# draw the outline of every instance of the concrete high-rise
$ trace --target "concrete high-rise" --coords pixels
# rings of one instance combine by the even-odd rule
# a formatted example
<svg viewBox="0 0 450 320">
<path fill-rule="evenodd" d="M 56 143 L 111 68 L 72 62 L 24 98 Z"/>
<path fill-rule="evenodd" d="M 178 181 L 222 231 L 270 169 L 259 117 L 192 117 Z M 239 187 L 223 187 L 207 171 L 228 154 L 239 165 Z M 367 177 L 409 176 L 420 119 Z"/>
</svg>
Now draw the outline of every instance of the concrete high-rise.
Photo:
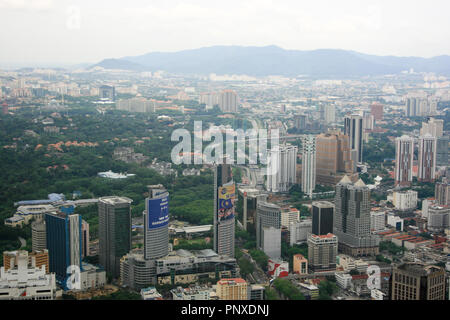
<svg viewBox="0 0 450 320">
<path fill-rule="evenodd" d="M 339 238 L 339 250 L 346 254 L 353 256 L 370 256 L 379 254 L 379 239 L 371 234 L 370 207 L 370 192 L 368 188 L 360 178 L 354 185 L 346 175 L 336 186 L 335 205 L 334 234 Z"/>
<path fill-rule="evenodd" d="M 312 234 L 319 235 L 326 235 L 329 233 L 333 233 L 334 204 L 330 202 L 326 201 L 317 201 L 312 203 Z"/>
<path fill-rule="evenodd" d="M 414 139 L 411 137 L 405 135 L 401 137 L 395 139 L 396 147 L 396 152 L 395 175 L 395 186 L 410 186 L 412 182 L 412 171 L 414 151 Z"/>
<path fill-rule="evenodd" d="M 436 150 L 437 145 L 436 138 L 429 134 L 424 135 L 419 138 L 419 152 L 418 156 L 419 160 L 418 169 L 418 181 L 423 182 L 434 182 L 435 178 L 436 162 Z"/>
<path fill-rule="evenodd" d="M 437 182 L 435 185 L 435 193 L 436 203 L 441 206 L 450 206 L 450 181 L 446 178 L 444 178 L 442 182 Z"/>
<path fill-rule="evenodd" d="M 382 104 L 378 103 L 373 103 L 370 107 L 371 111 L 371 115 L 373 115 L 375 121 L 382 120 L 384 115 L 384 107 Z"/>
<path fill-rule="evenodd" d="M 446 278 L 445 271 L 443 268 L 432 265 L 426 265 L 418 263 L 407 263 L 394 267 L 390 280 L 390 286 L 389 290 L 390 300 L 445 300 L 446 294 Z"/>
<path fill-rule="evenodd" d="M 422 129 L 421 127 L 420 134 L 422 136 L 426 136 L 424 135 L 429 134 L 434 137 L 439 138 L 443 136 L 444 120 L 440 119 L 436 119 L 431 117 L 427 119 L 427 122 L 423 122 L 422 125 Z"/>
<path fill-rule="evenodd" d="M 348 136 L 350 145 L 350 149 L 355 153 L 355 159 L 357 163 L 362 163 L 363 145 L 363 119 L 359 114 L 355 114 L 345 116 L 344 121 L 344 134 Z"/>
<path fill-rule="evenodd" d="M 267 169 L 267 176 L 266 187 L 267 191 L 275 193 L 282 192 L 288 192 L 291 187 L 296 183 L 296 170 L 298 146 L 289 145 L 279 145 L 267 151 L 268 162 Z"/>
<path fill-rule="evenodd" d="M 338 238 L 334 235 L 330 233 L 326 235 L 317 235 L 311 234 L 308 238 L 308 266 L 310 270 L 314 272 L 323 271 L 329 271 L 336 270 L 336 258 L 338 251 Z"/>
<path fill-rule="evenodd" d="M 235 200 L 236 194 L 235 185 L 232 180 L 231 165 L 226 163 L 226 159 L 224 159 L 223 164 L 217 164 L 214 169 L 214 247 L 214 251 L 220 255 L 227 255 L 234 258 L 235 248 Z"/>
<path fill-rule="evenodd" d="M 32 250 L 35 251 L 43 250 L 47 248 L 46 239 L 46 230 L 45 221 L 41 221 L 37 220 L 39 221 L 34 221 L 31 226 L 32 246 Z"/>
<path fill-rule="evenodd" d="M 323 108 L 323 120 L 324 120 L 326 124 L 330 124 L 335 123 L 336 119 L 336 113 L 335 106 L 333 105 L 325 105 Z"/>
<path fill-rule="evenodd" d="M 98 228 L 99 240 L 99 262 L 105 269 L 105 271 L 110 273 L 115 278 L 119 277 L 120 273 L 120 259 L 131 250 L 131 199 L 124 197 L 118 197 L 112 196 L 99 198 L 98 204 L 99 224 Z"/>
<path fill-rule="evenodd" d="M 82 235 L 81 233 L 82 241 L 82 256 L 83 258 L 88 256 L 90 255 L 90 251 L 89 249 L 90 245 L 90 241 L 89 224 L 84 220 L 82 220 Z"/>
<path fill-rule="evenodd" d="M 348 136 L 344 135 L 340 132 L 329 132 L 325 134 L 321 134 L 316 137 L 316 183 L 323 185 L 334 186 L 342 179 L 345 174 L 354 174 L 356 165 L 351 158 L 351 153 Z"/>
<path fill-rule="evenodd" d="M 308 135 L 302 139 L 302 192 L 306 194 L 311 197 L 316 185 L 316 139 L 313 135 Z"/>
<path fill-rule="evenodd" d="M 144 259 L 156 259 L 164 257 L 169 253 L 169 231 L 168 227 L 169 219 L 169 194 L 162 185 L 155 185 L 153 186 L 149 186 L 149 196 L 146 200 L 146 208 L 144 212 Z"/>
<path fill-rule="evenodd" d="M 445 136 L 437 138 L 436 157 L 436 166 L 450 166 L 449 155 L 449 145 L 450 141 L 449 136 Z"/>
<path fill-rule="evenodd" d="M 219 106 L 222 112 L 227 113 L 236 113 L 238 109 L 238 98 L 237 93 L 231 90 L 225 90 L 220 93 L 219 100 Z"/>
<path fill-rule="evenodd" d="M 269 228 L 271 227 L 275 229 L 280 230 L 280 239 L 281 237 L 281 208 L 274 204 L 260 201 L 257 205 L 256 233 L 256 244 L 258 249 L 263 249 L 264 245 L 264 228 Z"/>
</svg>

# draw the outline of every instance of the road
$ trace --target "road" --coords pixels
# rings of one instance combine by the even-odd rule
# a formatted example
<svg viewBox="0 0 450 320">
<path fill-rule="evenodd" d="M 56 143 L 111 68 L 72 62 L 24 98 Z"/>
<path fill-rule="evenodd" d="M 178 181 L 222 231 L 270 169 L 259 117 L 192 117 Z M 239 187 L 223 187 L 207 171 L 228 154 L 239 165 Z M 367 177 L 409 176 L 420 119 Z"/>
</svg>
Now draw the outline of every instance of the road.
<svg viewBox="0 0 450 320">
<path fill-rule="evenodd" d="M 18 237 L 19 242 L 20 240 L 21 246 L 20 248 L 26 247 L 27 243 L 26 244 L 26 240 L 21 237 Z"/>
<path fill-rule="evenodd" d="M 252 273 L 250 278 L 257 284 L 268 284 L 269 282 L 269 280 L 265 273 L 261 269 L 253 259 L 250 254 L 247 253 L 243 251 L 242 252 L 244 256 L 244 257 L 252 263 L 255 269 L 256 270 Z"/>
</svg>

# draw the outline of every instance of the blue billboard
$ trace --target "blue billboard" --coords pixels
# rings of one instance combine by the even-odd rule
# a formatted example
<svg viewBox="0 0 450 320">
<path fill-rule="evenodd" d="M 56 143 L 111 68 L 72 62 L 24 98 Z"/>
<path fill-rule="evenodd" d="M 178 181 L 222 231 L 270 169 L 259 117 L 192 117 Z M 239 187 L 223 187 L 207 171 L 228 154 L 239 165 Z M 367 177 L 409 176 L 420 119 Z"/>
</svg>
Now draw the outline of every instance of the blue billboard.
<svg viewBox="0 0 450 320">
<path fill-rule="evenodd" d="M 149 230 L 161 227 L 167 225 L 169 221 L 169 204 L 168 206 L 169 199 L 169 195 L 159 198 L 152 198 L 148 199 L 147 207 L 148 219 L 148 228 Z"/>
</svg>

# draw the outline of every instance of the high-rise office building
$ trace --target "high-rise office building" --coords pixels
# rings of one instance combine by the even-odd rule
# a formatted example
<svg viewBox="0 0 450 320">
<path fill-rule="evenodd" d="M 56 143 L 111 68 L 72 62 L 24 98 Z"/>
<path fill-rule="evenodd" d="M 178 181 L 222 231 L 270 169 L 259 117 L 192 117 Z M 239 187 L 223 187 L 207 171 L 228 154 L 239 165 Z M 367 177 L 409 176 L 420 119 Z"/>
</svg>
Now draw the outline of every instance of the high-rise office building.
<svg viewBox="0 0 450 320">
<path fill-rule="evenodd" d="M 267 169 L 267 176 L 266 187 L 269 192 L 277 193 L 280 192 L 288 192 L 291 187 L 296 183 L 296 170 L 298 146 L 289 145 L 279 145 L 267 151 L 268 162 Z"/>
<path fill-rule="evenodd" d="M 435 194 L 436 202 L 438 205 L 445 206 L 450 206 L 450 181 L 446 178 L 444 178 L 442 182 L 437 182 L 435 185 Z"/>
<path fill-rule="evenodd" d="M 344 135 L 339 132 L 329 132 L 325 134 L 321 134 L 316 137 L 316 183 L 322 185 L 335 186 L 342 178 L 346 174 L 351 174 L 355 172 L 356 165 L 351 158 L 351 153 L 348 136 Z"/>
<path fill-rule="evenodd" d="M 262 245 L 260 249 L 271 259 L 279 259 L 281 256 L 281 229 L 272 227 L 263 227 L 261 231 Z"/>
<path fill-rule="evenodd" d="M 66 286 L 66 280 L 71 272 L 69 267 L 76 266 L 82 269 L 81 258 L 82 245 L 81 232 L 81 216 L 78 214 L 74 214 L 58 213 L 56 214 L 50 213 L 45 214 L 46 236 L 46 240 L 49 257 L 49 264 L 50 272 L 56 273 L 56 279 Z"/>
<path fill-rule="evenodd" d="M 414 139 L 411 137 L 405 135 L 401 137 L 395 139 L 396 145 L 396 152 L 395 175 L 395 186 L 410 186 L 412 182 L 412 171 L 414 151 Z"/>
<path fill-rule="evenodd" d="M 439 233 L 444 233 L 446 229 L 450 228 L 450 207 L 446 206 L 441 206 L 435 205 L 428 208 L 427 217 L 427 228 L 430 232 Z"/>
<path fill-rule="evenodd" d="M 266 202 L 259 202 L 257 206 L 256 234 L 257 238 L 257 248 L 263 249 L 264 245 L 264 228 L 268 228 L 272 227 L 276 229 L 280 230 L 280 239 L 281 237 L 281 208 L 274 204 Z"/>
<path fill-rule="evenodd" d="M 446 278 L 445 271 L 443 268 L 432 265 L 426 265 L 418 263 L 406 263 L 399 266 L 394 267 L 390 280 L 390 286 L 389 290 L 390 296 L 390 300 L 445 300 L 446 294 L 445 290 L 446 286 Z"/>
<path fill-rule="evenodd" d="M 162 185 L 156 185 L 152 186 L 149 186 L 149 196 L 146 200 L 146 209 L 144 212 L 144 259 L 156 259 L 161 258 L 167 255 L 169 251 L 169 231 L 168 227 L 169 219 L 169 194 Z"/>
<path fill-rule="evenodd" d="M 226 159 L 224 159 L 223 164 L 216 165 L 214 169 L 214 251 L 220 255 L 227 255 L 234 258 L 235 242 L 235 193 L 236 195 L 235 185 L 232 179 L 231 166 L 226 163 Z"/>
<path fill-rule="evenodd" d="M 89 249 L 90 245 L 90 241 L 89 236 L 90 238 L 89 229 L 89 224 L 84 220 L 82 220 L 82 256 L 83 258 L 88 256 L 90 255 L 90 251 Z"/>
<path fill-rule="evenodd" d="M 326 201 L 316 201 L 312 203 L 312 234 L 319 235 L 326 235 L 333 232 L 334 205 L 333 203 Z"/>
<path fill-rule="evenodd" d="M 336 186 L 335 205 L 334 234 L 339 238 L 339 250 L 346 254 L 353 256 L 366 256 L 377 255 L 379 252 L 379 239 L 371 234 L 370 227 L 370 193 L 369 189 L 361 179 L 357 182 L 353 184 L 346 175 Z"/>
<path fill-rule="evenodd" d="M 31 226 L 32 244 L 32 250 L 35 251 L 43 250 L 47 248 L 46 239 L 46 230 L 45 221 L 43 221 L 37 220 L 39 221 L 34 221 Z"/>
<path fill-rule="evenodd" d="M 310 197 L 311 197 L 316 185 L 316 139 L 313 135 L 308 135 L 302 139 L 302 191 Z"/>
<path fill-rule="evenodd" d="M 308 238 L 308 266 L 310 270 L 314 272 L 323 271 L 329 271 L 336 270 L 336 258 L 338 251 L 338 239 L 335 235 L 330 233 L 326 235 L 317 235 L 311 234 Z"/>
<path fill-rule="evenodd" d="M 352 159 L 359 163 L 362 163 L 363 145 L 363 119 L 359 114 L 355 114 L 345 116 L 344 121 L 344 134 L 348 136 L 350 145 L 350 148 L 355 154 L 356 159 Z"/>
<path fill-rule="evenodd" d="M 238 95 L 232 90 L 225 90 L 220 93 L 219 100 L 219 106 L 222 112 L 227 113 L 236 113 L 238 109 Z"/>
<path fill-rule="evenodd" d="M 99 96 L 101 100 L 107 100 L 114 101 L 115 99 L 115 87 L 106 85 L 104 85 L 99 88 Z"/>
<path fill-rule="evenodd" d="M 323 114 L 323 116 L 322 118 L 326 124 L 330 124 L 335 123 L 336 119 L 336 113 L 335 106 L 331 104 L 330 105 L 326 105 L 322 106 L 321 114 Z"/>
<path fill-rule="evenodd" d="M 375 121 L 382 120 L 384 115 L 384 107 L 382 104 L 378 103 L 373 103 L 370 107 L 371 111 L 371 115 L 373 115 Z"/>
<path fill-rule="evenodd" d="M 450 141 L 449 136 L 443 136 L 438 138 L 437 137 L 436 158 L 436 166 L 446 166 L 448 167 L 450 163 L 449 158 L 449 145 Z"/>
<path fill-rule="evenodd" d="M 99 198 L 98 204 L 99 224 L 98 228 L 99 240 L 99 262 L 105 269 L 105 271 L 110 273 L 115 278 L 119 277 L 120 273 L 120 259 L 131 250 L 131 199 L 124 197 L 118 197 L 112 196 Z"/>
<path fill-rule="evenodd" d="M 418 181 L 423 182 L 434 182 L 435 178 L 436 160 L 436 149 L 437 145 L 436 142 L 436 138 L 428 134 L 424 135 L 419 138 L 419 152 L 418 156 L 419 160 L 418 169 Z"/>
</svg>

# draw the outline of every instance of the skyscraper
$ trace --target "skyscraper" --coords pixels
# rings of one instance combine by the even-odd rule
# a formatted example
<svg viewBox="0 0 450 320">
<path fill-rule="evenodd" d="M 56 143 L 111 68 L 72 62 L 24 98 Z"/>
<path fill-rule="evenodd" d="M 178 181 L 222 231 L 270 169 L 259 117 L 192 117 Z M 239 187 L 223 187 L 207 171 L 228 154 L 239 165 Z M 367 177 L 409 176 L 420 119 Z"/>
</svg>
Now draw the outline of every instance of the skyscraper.
<svg viewBox="0 0 450 320">
<path fill-rule="evenodd" d="M 168 226 L 169 218 L 169 194 L 162 185 L 156 185 L 152 186 L 149 186 L 149 196 L 146 200 L 146 209 L 144 212 L 144 259 L 156 259 L 164 257 L 168 254 L 169 234 Z"/>
<path fill-rule="evenodd" d="M 312 233 L 316 235 L 326 235 L 333 232 L 334 205 L 333 203 L 326 201 L 317 201 L 312 203 Z"/>
<path fill-rule="evenodd" d="M 277 193 L 278 192 L 288 192 L 291 187 L 296 183 L 296 166 L 298 147 L 288 144 L 286 145 L 279 145 L 267 151 L 268 162 L 267 169 L 267 176 L 266 187 L 269 192 Z"/>
<path fill-rule="evenodd" d="M 335 186 L 342 178 L 346 174 L 351 174 L 355 172 L 355 164 L 351 157 L 351 155 L 348 136 L 344 135 L 340 132 L 329 132 L 325 134 L 321 134 L 316 137 L 316 184 Z"/>
<path fill-rule="evenodd" d="M 118 197 L 112 196 L 99 198 L 98 206 L 99 220 L 98 230 L 99 238 L 99 260 L 101 265 L 116 279 L 120 274 L 120 259 L 131 250 L 131 199 L 124 197 Z"/>
<path fill-rule="evenodd" d="M 83 258 L 89 256 L 90 254 L 89 245 L 90 247 L 90 241 L 89 236 L 90 238 L 89 229 L 89 224 L 84 220 L 82 220 L 82 256 Z"/>
<path fill-rule="evenodd" d="M 238 109 L 238 97 L 236 93 L 232 90 L 225 90 L 220 93 L 219 100 L 219 106 L 222 112 L 227 113 L 236 113 Z"/>
<path fill-rule="evenodd" d="M 355 114 L 345 116 L 344 121 L 344 134 L 349 137 L 350 148 L 355 154 L 356 159 L 351 159 L 357 161 L 355 162 L 362 163 L 363 141 L 363 119 L 359 114 Z"/>
<path fill-rule="evenodd" d="M 444 120 L 440 119 L 436 119 L 431 117 L 427 119 L 427 122 L 423 122 L 422 125 L 422 129 L 421 127 L 420 134 L 422 136 L 426 136 L 424 135 L 429 134 L 434 137 L 439 138 L 443 136 Z"/>
<path fill-rule="evenodd" d="M 384 106 L 381 104 L 376 102 L 372 104 L 370 108 L 371 109 L 371 113 L 374 117 L 375 122 L 376 121 L 381 120 L 383 119 L 384 111 Z"/>
<path fill-rule="evenodd" d="M 313 272 L 322 271 L 330 271 L 336 269 L 336 258 L 338 251 L 338 237 L 330 233 L 326 235 L 320 235 L 310 234 L 308 237 L 308 266 Z"/>
<path fill-rule="evenodd" d="M 335 122 L 336 120 L 336 113 L 335 106 L 330 104 L 331 105 L 327 105 L 323 106 L 323 119 L 327 125 Z"/>
<path fill-rule="evenodd" d="M 394 267 L 390 280 L 390 286 L 389 290 L 390 294 L 390 300 L 445 300 L 446 292 L 445 293 L 446 283 L 445 269 L 432 265 L 426 265 L 418 263 L 406 263 L 399 266 Z"/>
<path fill-rule="evenodd" d="M 418 175 L 418 181 L 423 182 L 434 182 L 435 178 L 436 158 L 436 151 L 437 147 L 436 138 L 429 134 L 424 135 L 419 138 L 419 151 L 418 158 L 419 156 Z"/>
<path fill-rule="evenodd" d="M 214 171 L 214 250 L 220 255 L 227 255 L 234 258 L 235 238 L 235 210 L 234 206 L 235 196 L 235 185 L 232 180 L 231 166 L 226 163 L 226 159 L 224 159 L 223 164 L 216 165 Z"/>
<path fill-rule="evenodd" d="M 267 246 L 265 251 L 264 245 L 266 235 L 274 235 L 275 231 L 273 230 L 277 230 L 281 241 L 281 208 L 274 204 L 266 202 L 258 202 L 257 207 L 257 215 L 256 226 L 257 248 L 267 252 Z M 273 228 L 269 234 L 269 228 Z"/>
<path fill-rule="evenodd" d="M 43 250 L 47 248 L 46 239 L 46 228 L 45 223 L 46 222 L 42 221 L 37 220 L 39 221 L 34 221 L 31 226 L 32 244 L 32 250 L 35 251 Z"/>
<path fill-rule="evenodd" d="M 49 264 L 50 272 L 56 273 L 56 279 L 66 286 L 66 280 L 71 272 L 68 267 L 73 266 L 77 266 L 81 269 L 82 268 L 81 261 L 82 247 L 81 228 L 82 220 L 80 214 L 74 214 L 58 213 L 56 214 L 50 213 L 45 214 L 46 236 L 46 240 L 49 257 Z"/>
<path fill-rule="evenodd" d="M 414 139 L 411 137 L 405 135 L 396 139 L 396 152 L 395 175 L 395 186 L 410 186 L 412 182 L 412 171 L 414 151 Z"/>
<path fill-rule="evenodd" d="M 445 136 L 437 138 L 436 157 L 436 166 L 449 166 L 449 143 L 450 141 L 449 136 Z"/>
<path fill-rule="evenodd" d="M 379 254 L 379 239 L 375 236 L 371 235 L 370 228 L 370 193 L 369 189 L 360 178 L 354 185 L 346 175 L 336 186 L 335 205 L 334 234 L 338 237 L 339 243 L 339 250 L 346 254 L 354 256 L 369 256 Z"/>
<path fill-rule="evenodd" d="M 450 206 L 450 183 L 448 179 L 444 178 L 442 182 L 437 182 L 435 185 L 435 193 L 436 203 L 441 206 Z"/>
<path fill-rule="evenodd" d="M 302 191 L 306 194 L 311 197 L 316 185 L 316 140 L 314 136 L 309 135 L 303 138 L 302 145 Z"/>
</svg>

